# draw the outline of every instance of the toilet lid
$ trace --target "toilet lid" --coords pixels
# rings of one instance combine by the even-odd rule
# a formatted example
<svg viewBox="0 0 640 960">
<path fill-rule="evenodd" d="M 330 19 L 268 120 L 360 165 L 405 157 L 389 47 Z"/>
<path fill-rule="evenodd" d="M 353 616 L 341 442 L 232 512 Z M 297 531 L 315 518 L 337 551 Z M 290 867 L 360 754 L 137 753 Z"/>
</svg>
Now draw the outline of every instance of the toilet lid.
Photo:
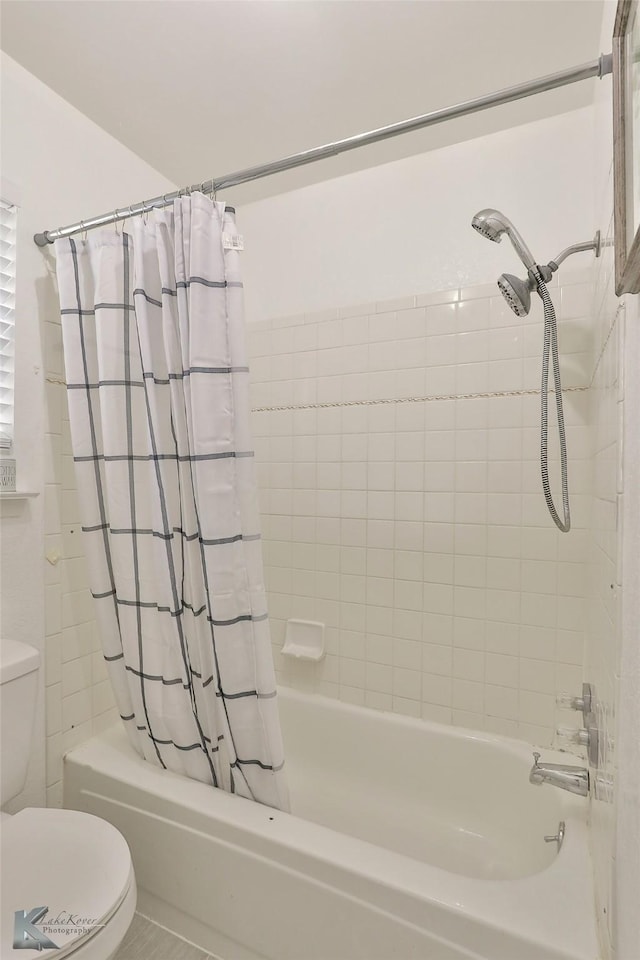
<svg viewBox="0 0 640 960">
<path fill-rule="evenodd" d="M 2 898 L 1 908 L 0 957 L 4 960 L 40 960 L 44 957 L 60 960 L 97 932 L 118 907 L 128 892 L 133 876 L 129 849 L 123 836 L 108 822 L 88 814 L 68 810 L 28 808 L 2 822 L 1 848 Z M 15 937 L 22 942 L 33 942 L 34 948 L 14 948 Z"/>
</svg>

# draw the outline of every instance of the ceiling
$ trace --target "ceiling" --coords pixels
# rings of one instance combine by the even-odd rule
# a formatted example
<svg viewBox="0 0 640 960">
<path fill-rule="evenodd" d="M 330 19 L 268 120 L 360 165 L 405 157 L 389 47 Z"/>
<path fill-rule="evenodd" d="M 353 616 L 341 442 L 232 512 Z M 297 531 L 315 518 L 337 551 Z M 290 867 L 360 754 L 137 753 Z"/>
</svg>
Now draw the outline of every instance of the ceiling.
<svg viewBox="0 0 640 960">
<path fill-rule="evenodd" d="M 604 0 L 276 0 L 3 0 L 0 8 L 2 49 L 178 186 L 221 175 L 449 105 L 597 58 Z M 247 201 L 587 105 L 592 101 L 596 80 L 590 80 L 379 144 L 235 189 L 234 200 Z"/>
</svg>

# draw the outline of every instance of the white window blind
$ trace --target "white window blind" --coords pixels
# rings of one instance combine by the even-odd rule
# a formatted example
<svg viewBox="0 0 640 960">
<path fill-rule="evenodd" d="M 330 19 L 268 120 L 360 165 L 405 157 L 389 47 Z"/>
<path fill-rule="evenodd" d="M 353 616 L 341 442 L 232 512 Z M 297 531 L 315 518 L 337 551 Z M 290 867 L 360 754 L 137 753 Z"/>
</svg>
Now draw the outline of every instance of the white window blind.
<svg viewBox="0 0 640 960">
<path fill-rule="evenodd" d="M 14 328 L 15 317 L 16 231 L 17 207 L 0 199 L 0 451 L 10 448 L 13 440 L 14 418 Z"/>
</svg>

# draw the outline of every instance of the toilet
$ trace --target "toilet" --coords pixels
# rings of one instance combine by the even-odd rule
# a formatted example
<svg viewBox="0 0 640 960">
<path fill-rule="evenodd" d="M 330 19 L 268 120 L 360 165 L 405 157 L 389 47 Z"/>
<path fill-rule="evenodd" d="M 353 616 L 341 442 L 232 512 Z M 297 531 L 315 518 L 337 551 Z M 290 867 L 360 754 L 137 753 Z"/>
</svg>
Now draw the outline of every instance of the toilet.
<svg viewBox="0 0 640 960">
<path fill-rule="evenodd" d="M 136 886 L 129 847 L 120 833 L 109 822 L 79 811 L 47 808 L 27 808 L 14 815 L 1 814 L 0 832 L 2 896 L 0 926 L 0 960 L 42 960 L 43 956 L 81 960 L 109 960 L 114 956 L 133 918 L 136 902 Z M 40 654 L 33 647 L 11 640 L 0 640 L 0 689 L 2 777 L 0 783 L 1 807 L 21 792 L 26 780 L 36 703 Z"/>
</svg>

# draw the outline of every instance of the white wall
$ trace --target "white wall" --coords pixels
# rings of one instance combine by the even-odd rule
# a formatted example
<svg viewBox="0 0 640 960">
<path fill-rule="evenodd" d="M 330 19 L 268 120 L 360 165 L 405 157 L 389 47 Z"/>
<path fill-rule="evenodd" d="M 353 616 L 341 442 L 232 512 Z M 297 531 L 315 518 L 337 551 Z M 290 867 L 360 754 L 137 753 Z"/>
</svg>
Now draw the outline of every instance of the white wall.
<svg viewBox="0 0 640 960">
<path fill-rule="evenodd" d="M 53 259 L 50 248 L 44 254 L 32 243 L 32 234 L 168 190 L 174 186 L 8 57 L 2 55 L 2 174 L 18 188 L 20 203 L 18 223 L 16 346 L 16 456 L 19 487 L 40 493 L 12 516 L 0 519 L 0 571 L 2 595 L 1 628 L 3 635 L 31 643 L 44 653 L 46 632 L 49 801 L 55 802 L 59 794 L 63 693 L 65 674 L 73 673 L 66 685 L 67 690 L 89 678 L 71 665 L 81 653 L 90 652 L 77 647 L 63 664 L 63 593 L 74 593 L 76 570 L 65 560 L 62 539 L 62 412 L 66 407 L 62 385 L 46 382 L 46 378 L 61 379 L 63 372 Z M 44 668 L 41 672 L 41 692 L 28 786 L 12 807 L 45 802 Z M 58 552 L 63 559 L 54 566 L 44 560 L 45 550 Z"/>
<path fill-rule="evenodd" d="M 624 424 L 623 445 L 624 450 L 622 522 L 624 532 L 622 550 L 622 647 L 620 659 L 617 749 L 618 754 L 616 843 L 614 866 L 614 946 L 616 960 L 635 960 L 640 942 L 640 916 L 637 908 L 640 883 L 640 693 L 640 435 L 636 413 L 640 407 L 640 381 L 637 374 L 640 367 L 640 296 L 627 303 L 624 358 L 625 406 L 627 413 Z"/>
<path fill-rule="evenodd" d="M 614 630 L 593 635 L 587 649 L 605 693 L 607 734 L 612 746 L 603 772 L 614 781 L 613 805 L 595 802 L 592 821 L 593 844 L 603 939 L 617 960 L 634 960 L 640 950 L 640 917 L 637 908 L 640 873 L 640 661 L 640 439 L 637 422 L 640 388 L 637 373 L 640 362 L 640 296 L 623 298 L 624 311 L 618 314 L 616 342 L 607 350 L 616 387 L 617 475 L 611 484 L 617 507 L 615 571 L 616 595 Z M 613 182 L 611 140 L 612 120 L 611 99 L 601 91 L 596 99 L 596 129 L 595 148 L 597 201 L 600 227 L 608 230 L 609 241 L 613 236 Z M 616 3 L 607 0 L 603 16 L 601 49 L 610 50 Z M 608 303 L 608 319 L 600 335 L 607 335 L 618 301 L 603 289 L 602 306 Z M 600 405 L 607 399 L 601 390 Z M 611 284 L 613 269 L 608 270 Z M 601 308 L 602 319 L 607 313 Z"/>
<path fill-rule="evenodd" d="M 245 237 L 244 272 L 248 321 L 257 321 L 351 304 L 402 297 L 412 292 L 445 290 L 492 281 L 502 272 L 523 270 L 507 241 L 498 246 L 480 237 L 469 225 L 473 214 L 484 207 L 498 207 L 518 226 L 537 257 L 548 261 L 568 244 L 589 239 L 595 231 L 593 188 L 593 109 L 583 109 L 363 171 L 248 205 L 238 210 L 238 225 Z"/>
<path fill-rule="evenodd" d="M 638 332 L 640 297 L 616 298 L 614 290 L 613 229 L 612 112 L 611 86 L 599 85 L 595 102 L 594 155 L 597 223 L 607 243 L 598 271 L 593 304 L 594 353 L 598 360 L 591 398 L 591 419 L 594 435 L 594 502 L 592 516 L 592 564 L 590 630 L 587 642 L 586 677 L 596 684 L 603 749 L 596 780 L 598 786 L 591 802 L 590 832 L 596 884 L 596 907 L 604 956 L 624 960 L 636 960 L 640 950 L 640 919 L 637 907 L 640 884 L 640 763 L 638 747 L 640 740 L 640 567 L 640 491 L 637 413 L 640 398 L 637 372 L 640 359 Z M 617 3 L 610 1 L 605 4 L 600 49 L 609 51 Z"/>
</svg>

